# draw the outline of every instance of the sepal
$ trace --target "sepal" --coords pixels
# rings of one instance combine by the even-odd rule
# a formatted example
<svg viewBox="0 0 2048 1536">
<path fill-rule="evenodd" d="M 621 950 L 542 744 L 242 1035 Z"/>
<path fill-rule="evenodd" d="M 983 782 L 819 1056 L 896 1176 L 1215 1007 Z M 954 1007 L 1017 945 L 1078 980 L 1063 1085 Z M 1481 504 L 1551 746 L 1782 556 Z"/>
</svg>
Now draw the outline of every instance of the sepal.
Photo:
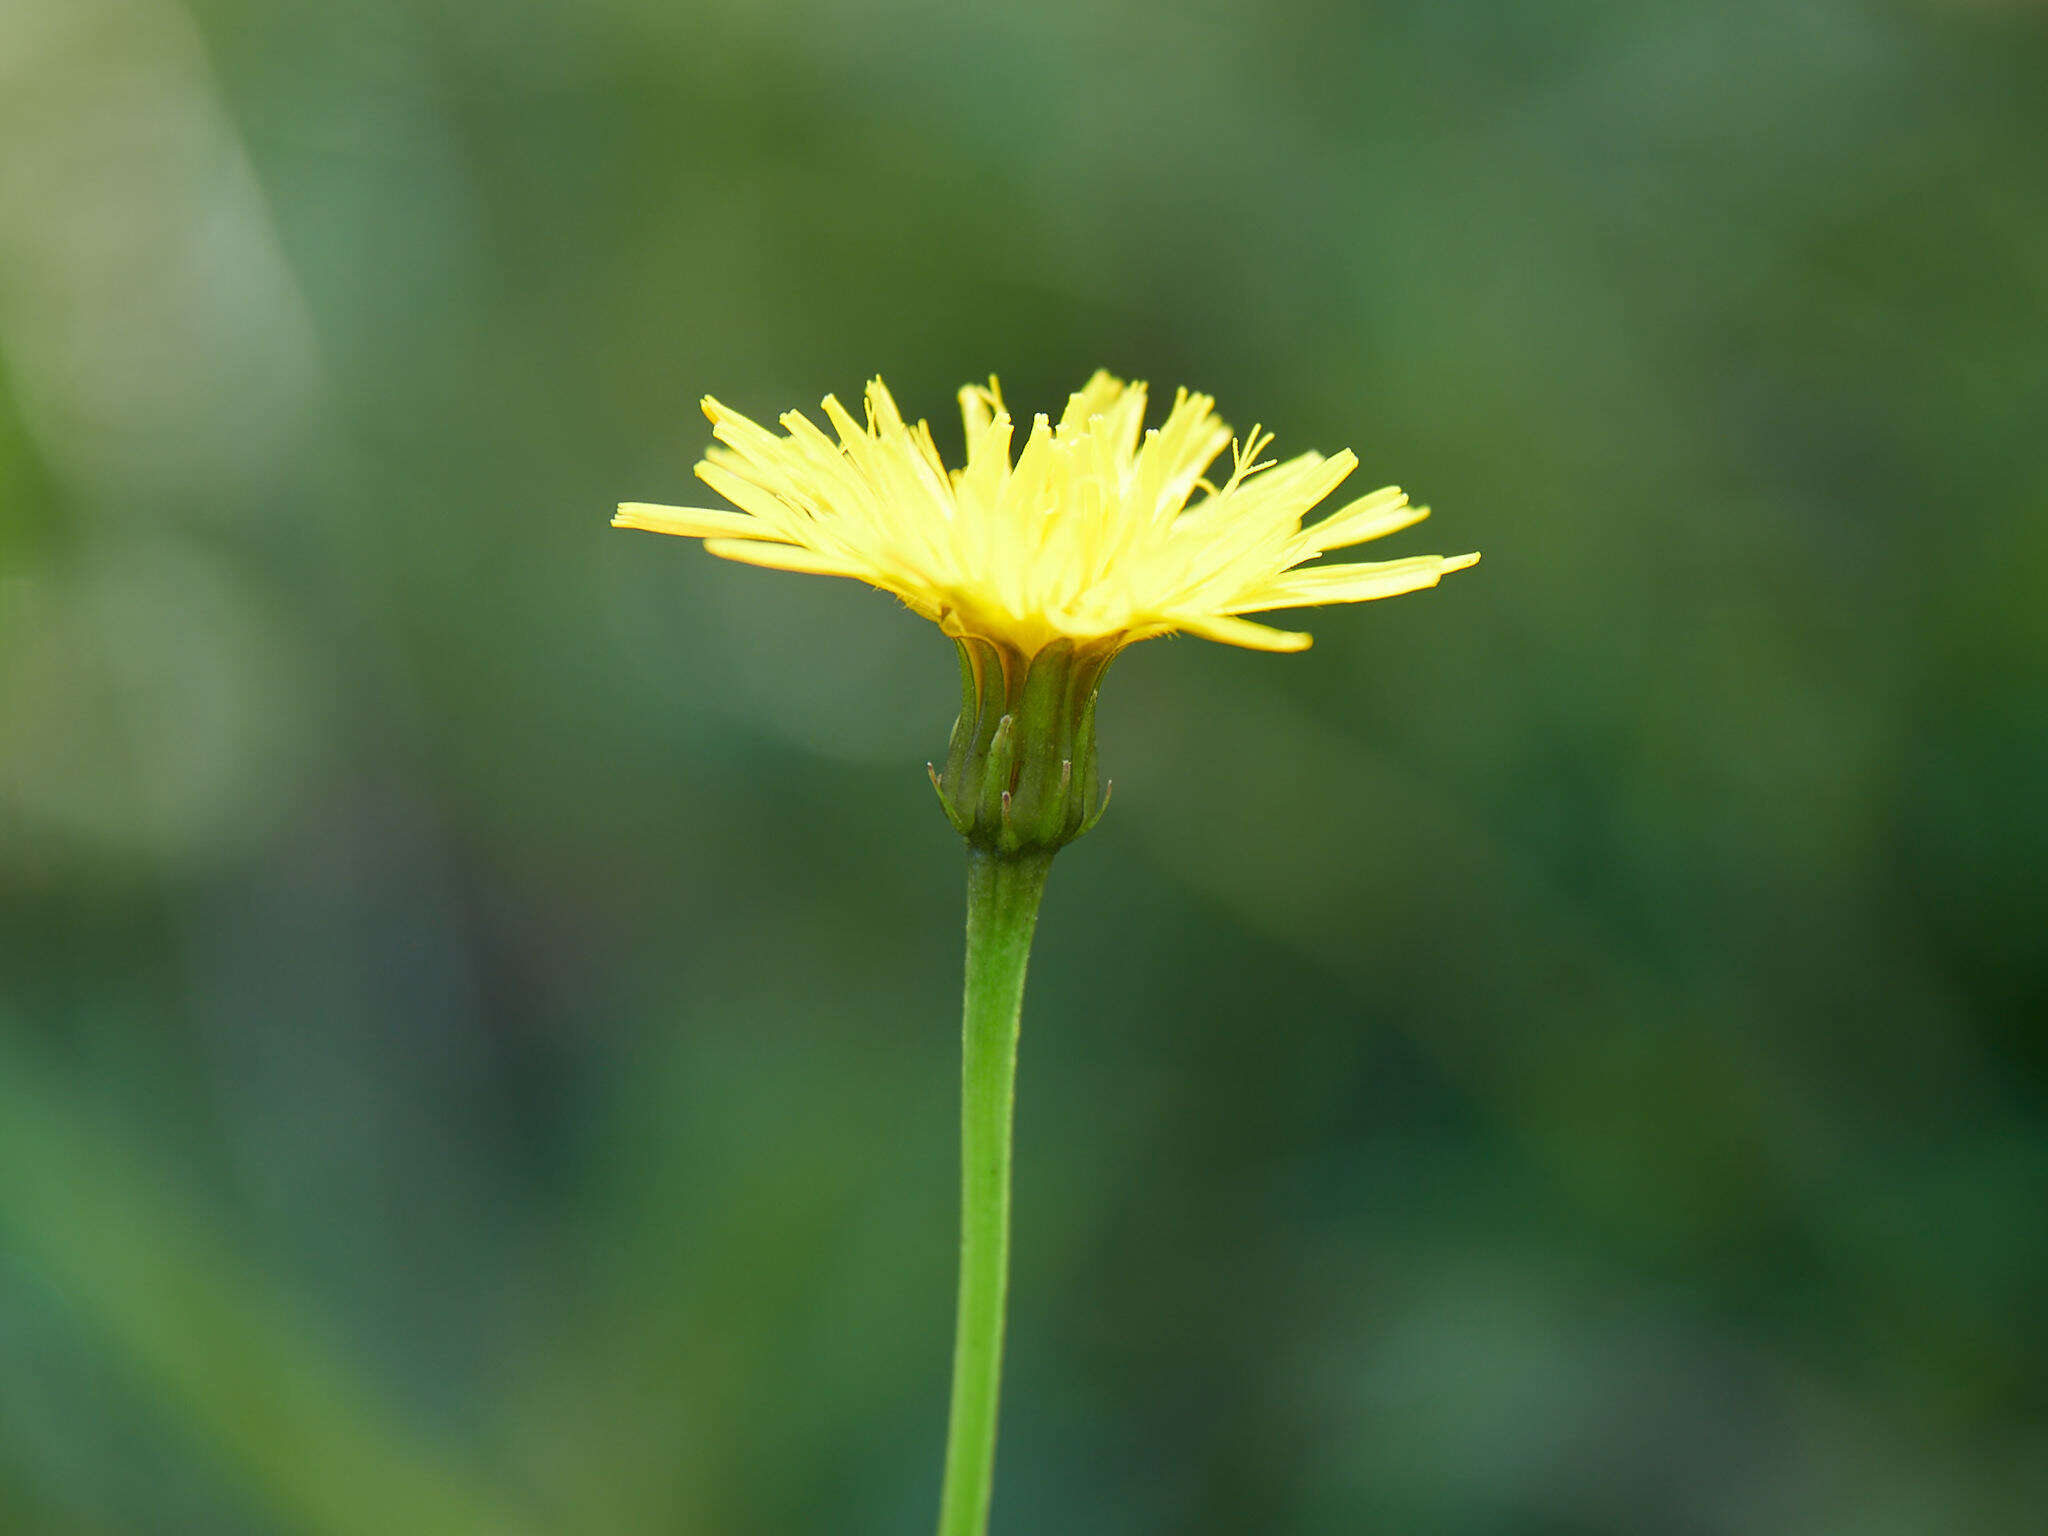
<svg viewBox="0 0 2048 1536">
<path fill-rule="evenodd" d="M 973 845 L 1007 856 L 1027 850 L 1054 851 L 1095 826 L 1108 800 L 1100 791 L 1094 728 L 1099 679 L 1116 652 L 1110 645 L 1079 648 L 1069 639 L 1058 639 L 1029 657 L 975 636 L 958 639 L 962 676 L 962 708 L 952 731 L 944 772 L 927 765 L 949 820 Z"/>
</svg>

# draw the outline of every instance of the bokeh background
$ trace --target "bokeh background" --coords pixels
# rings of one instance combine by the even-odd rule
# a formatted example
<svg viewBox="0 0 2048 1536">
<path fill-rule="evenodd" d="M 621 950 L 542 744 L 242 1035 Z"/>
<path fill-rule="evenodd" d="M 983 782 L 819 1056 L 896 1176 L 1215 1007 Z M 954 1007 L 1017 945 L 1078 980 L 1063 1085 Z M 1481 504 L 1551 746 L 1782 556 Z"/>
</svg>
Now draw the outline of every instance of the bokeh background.
<svg viewBox="0 0 2048 1536">
<path fill-rule="evenodd" d="M 0 12 L 0 1529 L 37 1535 L 886 1534 L 927 1528 L 936 1498 L 950 1333 L 961 854 L 923 779 L 958 699 L 950 646 L 872 591 L 719 564 L 685 542 L 607 531 L 615 500 L 694 501 L 704 391 L 763 415 L 884 376 L 957 449 L 953 389 L 995 371 L 1020 408 L 1051 409 L 1094 367 L 1215 392 L 1228 419 L 1361 460 L 1438 509 L 1386 554 L 1483 549 L 1486 563 L 1425 596 L 1313 615 L 1303 658 L 1158 642 L 1117 664 L 1101 713 L 1112 813 L 1055 871 L 1026 1014 L 1012 1345 L 995 1532 L 1831 1536 L 2037 1532 L 2048 1476 L 2048 12 L 1930 0 L 965 5 L 934 0 L 10 0 Z"/>
</svg>

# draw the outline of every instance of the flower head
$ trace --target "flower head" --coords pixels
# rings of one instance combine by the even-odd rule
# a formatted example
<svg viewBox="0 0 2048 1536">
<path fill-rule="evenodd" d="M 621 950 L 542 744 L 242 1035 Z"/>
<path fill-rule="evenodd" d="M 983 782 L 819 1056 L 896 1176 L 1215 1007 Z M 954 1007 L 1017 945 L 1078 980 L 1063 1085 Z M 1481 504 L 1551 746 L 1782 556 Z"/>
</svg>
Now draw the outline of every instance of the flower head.
<svg viewBox="0 0 2048 1536">
<path fill-rule="evenodd" d="M 867 387 L 865 425 L 828 395 L 822 406 L 837 441 L 798 411 L 783 415 L 781 437 L 709 398 L 703 403 L 717 439 L 696 472 L 737 510 L 621 504 L 614 525 L 701 538 L 714 555 L 769 567 L 854 578 L 891 592 L 957 640 L 963 699 L 945 761 L 931 776 L 949 820 L 974 846 L 1003 857 L 1054 851 L 1092 827 L 1107 803 L 1095 761 L 1095 705 L 1101 674 L 1125 645 L 1178 630 L 1245 647 L 1288 652 L 1308 647 L 1310 636 L 1247 621 L 1243 614 L 1391 596 L 1429 586 L 1480 558 L 1424 556 L 1374 563 L 1313 564 L 1322 556 L 1406 527 L 1428 515 L 1394 487 L 1372 492 L 1305 528 L 1302 522 L 1355 468 L 1354 456 L 1307 453 L 1277 464 L 1258 457 L 1273 439 L 1258 429 L 1236 442 L 1207 397 L 1180 390 L 1162 425 L 1145 429 L 1146 389 L 1099 372 L 1070 398 L 1058 424 L 1038 415 L 1013 461 L 1013 425 L 995 382 L 961 390 L 967 464 L 949 472 L 925 423 L 907 424 L 879 378 Z M 1220 483 L 1209 471 L 1229 446 L 1232 460 Z"/>
<path fill-rule="evenodd" d="M 867 387 L 865 425 L 828 395 L 822 406 L 837 441 L 798 411 L 783 415 L 781 437 L 708 397 L 703 403 L 717 442 L 697 467 L 699 477 L 738 511 L 622 504 L 613 524 L 701 538 L 713 554 L 756 565 L 854 578 L 891 592 L 956 638 L 982 640 L 1027 662 L 1059 639 L 1088 655 L 1176 631 L 1261 650 L 1290 651 L 1308 647 L 1309 635 L 1250 622 L 1244 614 L 1392 596 L 1430 586 L 1479 556 L 1419 556 L 1382 562 L 1317 564 L 1319 557 L 1407 527 L 1428 515 L 1395 487 L 1374 491 L 1304 529 L 1301 519 L 1333 492 L 1357 464 L 1351 452 L 1261 461 L 1273 438 L 1257 429 L 1236 442 L 1207 397 L 1180 390 L 1162 425 L 1145 429 L 1146 389 L 1099 372 L 1071 397 L 1057 424 L 1040 414 L 1012 459 L 1013 423 L 994 382 L 960 391 L 968 452 L 964 469 L 947 470 L 926 423 L 907 424 L 879 378 Z M 1231 464 L 1219 483 L 1209 470 L 1228 446 Z"/>
</svg>

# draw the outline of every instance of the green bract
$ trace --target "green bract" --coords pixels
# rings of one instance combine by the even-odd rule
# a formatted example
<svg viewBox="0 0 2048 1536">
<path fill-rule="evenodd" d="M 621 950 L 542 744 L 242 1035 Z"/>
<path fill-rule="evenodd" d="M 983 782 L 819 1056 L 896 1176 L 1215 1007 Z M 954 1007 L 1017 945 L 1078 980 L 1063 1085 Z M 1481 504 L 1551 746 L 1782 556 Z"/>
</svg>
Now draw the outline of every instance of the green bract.
<svg viewBox="0 0 2048 1536">
<path fill-rule="evenodd" d="M 1099 681 L 1118 648 L 1104 645 L 1079 648 L 1069 639 L 1054 640 L 1031 657 L 975 636 L 958 639 L 963 690 L 961 711 L 953 728 L 944 771 L 932 770 L 932 778 L 950 822 L 972 845 L 1004 856 L 1031 850 L 1051 853 L 1093 828 L 1107 806 L 1107 793 L 1100 793 L 1095 736 L 1095 711 Z"/>
</svg>

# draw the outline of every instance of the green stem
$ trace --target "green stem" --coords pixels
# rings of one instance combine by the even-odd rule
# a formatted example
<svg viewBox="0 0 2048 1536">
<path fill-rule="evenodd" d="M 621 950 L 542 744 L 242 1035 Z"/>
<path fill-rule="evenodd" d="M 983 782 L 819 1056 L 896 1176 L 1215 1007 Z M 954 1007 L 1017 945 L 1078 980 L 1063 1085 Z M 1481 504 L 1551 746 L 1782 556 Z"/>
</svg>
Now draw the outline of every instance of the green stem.
<svg viewBox="0 0 2048 1536">
<path fill-rule="evenodd" d="M 970 846 L 966 935 L 961 1114 L 961 1241 L 953 1384 L 939 1536 L 985 1536 L 993 1474 L 1008 1262 L 1014 1086 L 1021 1004 L 1030 945 L 1052 854 L 1038 851 L 1004 856 Z"/>
</svg>

